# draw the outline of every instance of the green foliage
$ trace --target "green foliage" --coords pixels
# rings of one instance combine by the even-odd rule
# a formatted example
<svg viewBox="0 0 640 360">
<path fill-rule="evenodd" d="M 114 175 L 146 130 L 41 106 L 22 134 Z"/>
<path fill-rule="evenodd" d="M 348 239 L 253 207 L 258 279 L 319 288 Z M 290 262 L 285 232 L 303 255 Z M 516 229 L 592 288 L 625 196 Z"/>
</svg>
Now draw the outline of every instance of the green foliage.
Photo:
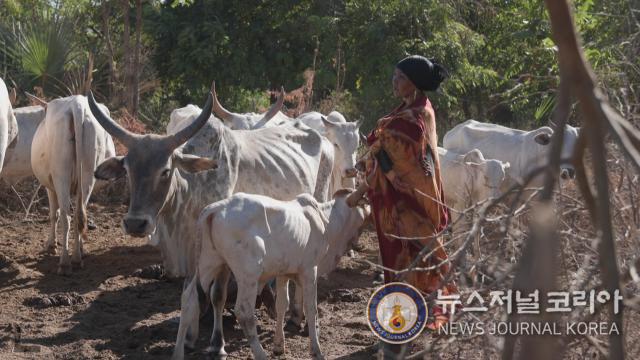
<svg viewBox="0 0 640 360">
<path fill-rule="evenodd" d="M 88 39 L 82 20 L 77 20 L 76 15 L 85 11 L 91 2 L 84 0 L 70 0 L 65 2 L 63 7 L 60 3 L 41 0 L 27 0 L 23 1 L 10 1 L 0 10 L 10 21 L 0 22 L 0 54 L 4 60 L 2 64 L 6 77 L 17 83 L 20 88 L 31 92 L 34 86 L 41 87 L 47 96 L 64 96 L 74 93 L 80 81 L 84 81 L 88 54 L 85 48 Z"/>
<path fill-rule="evenodd" d="M 5 31 L 1 40 L 4 54 L 14 66 L 14 73 L 18 78 L 22 78 L 32 85 L 37 85 L 49 90 L 57 89 L 63 78 L 65 72 L 72 62 L 73 43 L 70 38 L 69 23 L 51 16 L 40 21 L 26 24 L 16 23 L 13 27 L 14 31 Z"/>
<path fill-rule="evenodd" d="M 469 118 L 523 128 L 546 124 L 553 110 L 558 79 L 557 54 L 543 2 L 528 0 L 439 1 L 433 0 L 294 0 L 269 1 L 195 0 L 155 0 L 144 3 L 142 40 L 144 65 L 139 74 L 143 83 L 141 87 L 141 116 L 153 129 L 162 129 L 172 108 L 190 103 L 200 104 L 213 80 L 217 81 L 219 94 L 228 108 L 238 112 L 255 111 L 268 107 L 266 90 L 283 86 L 290 91 L 305 84 L 305 69 L 314 70 L 313 93 L 309 110 L 328 112 L 334 109 L 344 112 L 349 120 L 364 120 L 364 131 L 371 128 L 377 119 L 400 103 L 391 92 L 391 77 L 395 63 L 409 54 L 422 54 L 448 67 L 450 75 L 438 91 L 428 94 L 435 108 L 441 132 Z M 14 78 L 21 74 L 32 74 L 20 80 L 41 81 L 50 77 L 69 83 L 70 68 L 78 74 L 89 52 L 95 53 L 97 88 L 102 87 L 110 58 L 102 32 L 101 12 L 105 5 L 110 9 L 109 26 L 114 47 L 113 62 L 118 73 L 122 72 L 124 55 L 121 46 L 123 16 L 129 16 L 133 27 L 135 20 L 134 7 L 123 13 L 121 1 L 111 0 L 6 0 L 0 4 L 0 27 L 4 39 L 7 33 L 17 34 L 15 23 L 26 29 L 33 20 L 46 19 L 43 13 L 52 13 L 58 24 L 66 23 L 64 47 L 55 47 L 48 41 L 25 38 L 21 43 L 31 50 L 7 57 L 13 50 L 7 50 L 0 67 Z M 575 0 L 575 21 L 582 35 L 585 54 L 592 64 L 607 94 L 620 111 L 629 113 L 638 103 L 640 76 L 640 41 L 637 3 L 622 0 Z M 116 83 L 116 96 L 121 85 Z"/>
</svg>

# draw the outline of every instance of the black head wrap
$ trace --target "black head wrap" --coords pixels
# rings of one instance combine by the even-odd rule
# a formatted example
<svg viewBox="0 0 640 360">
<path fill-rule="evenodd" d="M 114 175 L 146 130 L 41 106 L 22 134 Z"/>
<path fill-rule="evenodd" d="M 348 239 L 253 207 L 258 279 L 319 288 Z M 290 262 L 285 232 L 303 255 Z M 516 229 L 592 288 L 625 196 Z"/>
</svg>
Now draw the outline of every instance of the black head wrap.
<svg viewBox="0 0 640 360">
<path fill-rule="evenodd" d="M 448 72 L 444 67 L 422 56 L 417 55 L 413 55 L 405 58 L 397 63 L 396 67 L 402 71 L 411 81 L 417 88 L 423 91 L 433 91 L 437 90 L 441 82 L 448 77 Z"/>
</svg>

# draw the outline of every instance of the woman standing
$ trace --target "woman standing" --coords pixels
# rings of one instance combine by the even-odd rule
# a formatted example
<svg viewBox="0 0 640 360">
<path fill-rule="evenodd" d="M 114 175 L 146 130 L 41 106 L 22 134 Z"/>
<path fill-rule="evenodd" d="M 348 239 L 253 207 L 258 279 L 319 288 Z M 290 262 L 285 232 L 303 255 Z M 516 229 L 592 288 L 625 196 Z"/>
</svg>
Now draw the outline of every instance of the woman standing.
<svg viewBox="0 0 640 360">
<path fill-rule="evenodd" d="M 448 74 L 443 67 L 421 56 L 414 55 L 401 60 L 396 66 L 392 81 L 394 94 L 403 100 L 402 104 L 378 121 L 376 127 L 367 137 L 370 155 L 366 168 L 367 180 L 355 195 L 353 200 L 366 190 L 372 206 L 382 263 L 385 268 L 397 270 L 407 269 L 425 245 L 431 255 L 418 263 L 417 267 L 434 269 L 426 271 L 412 271 L 405 276 L 406 282 L 428 294 L 441 287 L 443 295 L 458 293 L 453 280 L 442 284 L 450 270 L 446 253 L 438 234 L 445 229 L 449 217 L 444 198 L 437 147 L 436 121 L 432 105 L 423 92 L 436 90 Z M 426 325 L 433 330 L 448 320 L 439 307 L 430 305 L 435 319 Z M 391 271 L 384 271 L 385 284 L 396 281 L 400 277 Z"/>
</svg>

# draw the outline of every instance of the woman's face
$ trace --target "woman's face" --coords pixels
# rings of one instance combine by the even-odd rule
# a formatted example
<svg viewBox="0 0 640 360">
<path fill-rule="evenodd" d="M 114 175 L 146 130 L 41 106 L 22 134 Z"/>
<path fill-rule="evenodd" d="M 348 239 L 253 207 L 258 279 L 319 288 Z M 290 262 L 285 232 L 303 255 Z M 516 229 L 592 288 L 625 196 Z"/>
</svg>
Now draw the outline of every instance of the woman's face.
<svg viewBox="0 0 640 360">
<path fill-rule="evenodd" d="M 401 98 L 405 98 L 410 96 L 415 93 L 416 87 L 401 70 L 395 67 L 392 82 L 394 95 Z"/>
</svg>

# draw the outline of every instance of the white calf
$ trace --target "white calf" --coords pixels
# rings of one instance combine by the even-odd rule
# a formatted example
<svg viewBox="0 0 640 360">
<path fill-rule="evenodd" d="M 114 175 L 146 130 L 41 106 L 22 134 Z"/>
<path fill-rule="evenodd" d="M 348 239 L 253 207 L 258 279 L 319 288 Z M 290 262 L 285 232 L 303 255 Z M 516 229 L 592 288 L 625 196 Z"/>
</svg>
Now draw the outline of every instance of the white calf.
<svg viewBox="0 0 640 360">
<path fill-rule="evenodd" d="M 496 198 L 506 191 L 510 184 L 508 172 L 510 167 L 510 163 L 492 159 L 485 159 L 480 150 L 474 149 L 466 153 L 459 153 L 439 147 L 438 151 L 442 170 L 442 178 L 445 185 L 445 202 L 451 208 L 460 211 L 470 206 L 481 202 L 491 197 Z"/>
<path fill-rule="evenodd" d="M 281 201 L 259 195 L 236 193 L 231 197 L 205 207 L 199 216 L 198 227 L 201 234 L 200 257 L 195 276 L 183 293 L 180 324 L 173 359 L 183 359 L 185 338 L 190 333 L 188 343 L 192 346 L 197 336 L 199 312 L 197 285 L 198 281 L 203 289 L 210 289 L 214 312 L 214 328 L 210 346 L 214 355 L 225 355 L 222 328 L 222 312 L 225 301 L 230 269 L 239 285 L 235 313 L 246 335 L 255 359 L 267 359 L 266 355 L 258 339 L 253 309 L 258 291 L 269 278 L 277 277 L 277 327 L 275 333 L 274 344 L 278 353 L 284 353 L 284 314 L 288 306 L 287 284 L 289 279 L 294 279 L 302 288 L 313 358 L 322 358 L 318 340 L 317 313 L 317 279 L 318 269 L 334 263 L 336 256 L 345 252 L 349 243 L 357 237 L 368 211 L 361 208 L 349 208 L 345 200 L 350 191 L 344 190 L 336 193 L 334 200 L 320 204 L 310 195 L 304 194 L 291 201 Z"/>
</svg>

